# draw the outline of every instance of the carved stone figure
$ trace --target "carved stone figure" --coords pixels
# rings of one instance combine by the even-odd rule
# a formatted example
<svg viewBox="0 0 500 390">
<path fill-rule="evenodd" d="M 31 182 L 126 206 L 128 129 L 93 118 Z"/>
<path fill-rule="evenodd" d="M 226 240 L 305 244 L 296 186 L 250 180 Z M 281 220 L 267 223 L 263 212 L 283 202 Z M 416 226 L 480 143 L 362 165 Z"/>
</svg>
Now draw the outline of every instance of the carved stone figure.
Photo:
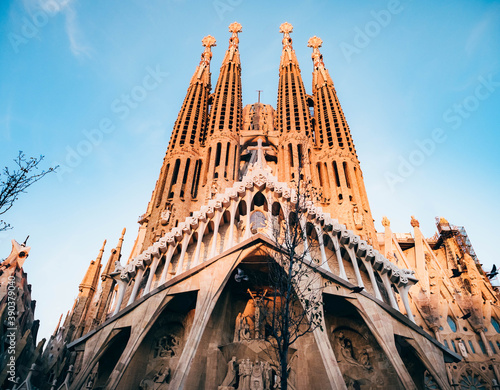
<svg viewBox="0 0 500 390">
<path fill-rule="evenodd" d="M 256 360 L 253 365 L 252 369 L 251 378 L 250 390 L 263 390 L 264 386 L 263 381 L 263 363 Z"/>
<path fill-rule="evenodd" d="M 250 390 L 251 379 L 252 371 L 252 362 L 248 359 L 243 359 L 240 361 L 239 368 L 239 383 L 238 390 Z"/>
<path fill-rule="evenodd" d="M 236 368 L 236 364 L 237 364 L 235 355 L 228 363 L 228 367 L 226 375 L 221 385 L 221 387 L 228 387 L 232 386 L 237 383 L 236 382 L 236 374 L 237 376 Z"/>
<path fill-rule="evenodd" d="M 370 361 L 369 355 L 365 347 L 361 353 L 359 357 L 359 362 L 364 368 L 368 370 L 372 370 L 372 367 Z"/>
<path fill-rule="evenodd" d="M 354 205 L 353 210 L 353 218 L 356 229 L 361 230 L 363 227 L 363 215 L 358 211 L 358 207 Z"/>
<path fill-rule="evenodd" d="M 154 357 L 171 357 L 176 355 L 176 352 L 179 345 L 179 341 L 177 337 L 173 335 L 166 335 L 159 339 L 154 349 L 155 349 Z"/>
<path fill-rule="evenodd" d="M 270 365 L 269 362 L 266 361 L 264 364 L 263 369 L 263 378 L 264 390 L 271 390 L 271 386 L 272 370 Z"/>
</svg>

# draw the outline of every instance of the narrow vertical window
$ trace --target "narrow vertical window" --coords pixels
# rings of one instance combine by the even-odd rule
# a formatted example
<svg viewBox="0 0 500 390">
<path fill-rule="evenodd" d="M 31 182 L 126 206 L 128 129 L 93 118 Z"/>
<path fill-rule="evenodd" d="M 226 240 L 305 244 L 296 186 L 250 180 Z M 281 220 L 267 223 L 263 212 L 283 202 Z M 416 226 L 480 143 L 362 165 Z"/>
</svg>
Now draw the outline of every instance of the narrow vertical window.
<svg viewBox="0 0 500 390">
<path fill-rule="evenodd" d="M 321 172 L 321 163 L 317 163 L 317 172 L 319 180 L 319 184 L 322 188 L 323 186 L 323 180 Z"/>
<path fill-rule="evenodd" d="M 190 159 L 187 159 L 184 171 L 181 189 L 180 193 L 180 197 L 183 198 L 184 196 L 185 191 L 185 187 L 187 180 L 189 172 L 190 164 Z"/>
<path fill-rule="evenodd" d="M 191 191 L 191 195 L 194 200 L 197 196 L 198 188 L 202 166 L 202 160 L 197 160 L 195 164 L 194 178 L 193 179 Z"/>
<path fill-rule="evenodd" d="M 234 155 L 233 172 L 233 180 L 234 180 L 238 179 L 235 176 L 236 172 L 238 172 L 239 171 L 237 167 L 237 153 L 238 153 L 237 149 L 237 145 L 235 145 L 234 150 Z"/>
<path fill-rule="evenodd" d="M 227 173 L 229 158 L 230 147 L 230 143 L 228 141 L 226 151 L 225 165 L 224 170 L 224 177 L 227 178 Z"/>
<path fill-rule="evenodd" d="M 337 187 L 340 187 L 340 179 L 338 170 L 336 160 L 335 162 L 334 160 L 333 165 L 335 176 L 336 183 Z"/>
<path fill-rule="evenodd" d="M 298 157 L 298 164 L 299 166 L 303 166 L 304 165 L 302 149 L 302 145 L 300 144 L 297 145 Z"/>
<path fill-rule="evenodd" d="M 207 158 L 207 162 L 204 173 L 203 182 L 203 186 L 205 186 L 207 182 L 208 174 L 208 170 L 210 165 L 211 157 L 211 146 L 208 150 Z"/>
<path fill-rule="evenodd" d="M 288 146 L 289 162 L 290 166 L 293 167 L 294 167 L 293 155 L 293 151 L 292 144 L 289 144 Z"/>
<path fill-rule="evenodd" d="M 175 163 L 174 169 L 173 172 L 172 177 L 169 188 L 168 194 L 168 198 L 172 198 L 174 195 L 173 190 L 172 192 L 172 187 L 176 184 L 179 170 L 180 164 L 180 159 L 177 159 Z"/>
<path fill-rule="evenodd" d="M 221 158 L 221 150 L 222 146 L 220 142 L 218 143 L 217 144 L 215 160 L 215 167 L 214 178 L 218 178 L 217 166 L 218 167 L 219 167 Z"/>
<path fill-rule="evenodd" d="M 155 207 L 156 206 L 157 208 L 161 204 L 162 196 L 163 198 L 163 193 L 168 175 L 169 171 L 169 164 L 167 164 L 167 166 L 163 175 L 162 178 L 161 184 L 159 190 L 156 195 Z"/>
<path fill-rule="evenodd" d="M 349 176 L 347 164 L 346 162 L 343 162 L 343 167 L 346 183 L 348 188 L 351 188 L 350 178 Z"/>
</svg>

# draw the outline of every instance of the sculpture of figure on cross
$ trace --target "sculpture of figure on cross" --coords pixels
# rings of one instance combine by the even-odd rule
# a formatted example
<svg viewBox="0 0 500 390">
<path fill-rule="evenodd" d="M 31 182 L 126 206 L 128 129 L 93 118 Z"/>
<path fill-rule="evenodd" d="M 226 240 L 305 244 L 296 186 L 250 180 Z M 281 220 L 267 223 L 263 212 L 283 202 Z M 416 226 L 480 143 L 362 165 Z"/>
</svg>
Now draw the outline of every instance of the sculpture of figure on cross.
<svg viewBox="0 0 500 390">
<path fill-rule="evenodd" d="M 253 165 L 255 166 L 262 169 L 266 169 L 267 164 L 266 164 L 264 151 L 267 150 L 272 150 L 272 148 L 268 146 L 264 147 L 262 144 L 262 140 L 260 137 L 257 141 L 257 146 L 251 146 L 246 149 L 251 150 L 256 150 L 257 152 L 257 162 Z"/>
</svg>

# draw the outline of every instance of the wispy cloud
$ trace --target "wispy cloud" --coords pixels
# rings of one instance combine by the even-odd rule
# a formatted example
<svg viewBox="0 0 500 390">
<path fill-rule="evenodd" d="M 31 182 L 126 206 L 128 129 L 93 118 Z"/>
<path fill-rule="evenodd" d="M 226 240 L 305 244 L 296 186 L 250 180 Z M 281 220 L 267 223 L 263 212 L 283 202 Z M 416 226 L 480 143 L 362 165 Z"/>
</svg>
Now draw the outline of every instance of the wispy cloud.
<svg viewBox="0 0 500 390">
<path fill-rule="evenodd" d="M 484 42 L 484 36 L 488 33 L 488 29 L 492 26 L 498 25 L 500 17 L 500 6 L 494 6 L 490 11 L 486 13 L 482 20 L 478 23 L 476 25 L 470 33 L 465 45 L 465 50 L 468 56 L 472 56 L 478 45 Z"/>
<path fill-rule="evenodd" d="M 77 15 L 75 10 L 73 6 L 69 6 L 65 8 L 64 12 L 66 19 L 65 25 L 67 34 L 70 44 L 70 49 L 75 56 L 80 56 L 84 55 L 91 58 L 91 51 L 89 46 L 84 43 L 85 41 L 82 34 L 77 22 Z"/>
<path fill-rule="evenodd" d="M 23 4 L 26 12 L 32 14 L 36 11 L 42 10 L 50 16 L 53 17 L 59 14 L 65 15 L 65 30 L 69 43 L 69 47 L 73 55 L 77 57 L 84 56 L 91 57 L 91 49 L 85 40 L 78 23 L 78 19 L 76 9 L 77 0 L 23 0 Z"/>
</svg>

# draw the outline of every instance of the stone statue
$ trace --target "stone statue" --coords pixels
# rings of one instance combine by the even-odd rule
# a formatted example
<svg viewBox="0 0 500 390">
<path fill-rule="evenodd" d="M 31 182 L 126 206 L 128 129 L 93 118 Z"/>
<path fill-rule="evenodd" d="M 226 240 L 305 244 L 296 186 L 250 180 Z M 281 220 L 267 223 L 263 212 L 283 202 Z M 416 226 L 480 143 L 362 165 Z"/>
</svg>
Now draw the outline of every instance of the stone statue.
<svg viewBox="0 0 500 390">
<path fill-rule="evenodd" d="M 354 205 L 353 210 L 353 218 L 356 229 L 361 230 L 363 227 L 363 215 L 358 211 L 358 207 Z"/>
<path fill-rule="evenodd" d="M 236 374 L 237 376 L 236 368 L 236 364 L 237 364 L 235 355 L 228 363 L 228 367 L 226 375 L 220 387 L 218 388 L 221 388 L 230 387 L 234 389 L 232 386 L 236 384 Z"/>
<path fill-rule="evenodd" d="M 264 364 L 263 369 L 263 378 L 264 390 L 271 390 L 271 386 L 272 370 L 270 365 L 269 362 L 266 361 Z"/>
<path fill-rule="evenodd" d="M 251 379 L 252 371 L 252 362 L 248 359 L 243 359 L 240 361 L 239 368 L 239 383 L 238 390 L 250 390 Z"/>
<path fill-rule="evenodd" d="M 369 357 L 369 355 L 366 348 L 364 348 L 359 357 L 359 362 L 364 368 L 368 370 L 372 370 L 373 368 L 371 365 Z"/>
<path fill-rule="evenodd" d="M 264 386 L 263 381 L 263 363 L 256 360 L 253 365 L 251 375 L 251 379 L 250 390 L 263 390 Z"/>
</svg>

